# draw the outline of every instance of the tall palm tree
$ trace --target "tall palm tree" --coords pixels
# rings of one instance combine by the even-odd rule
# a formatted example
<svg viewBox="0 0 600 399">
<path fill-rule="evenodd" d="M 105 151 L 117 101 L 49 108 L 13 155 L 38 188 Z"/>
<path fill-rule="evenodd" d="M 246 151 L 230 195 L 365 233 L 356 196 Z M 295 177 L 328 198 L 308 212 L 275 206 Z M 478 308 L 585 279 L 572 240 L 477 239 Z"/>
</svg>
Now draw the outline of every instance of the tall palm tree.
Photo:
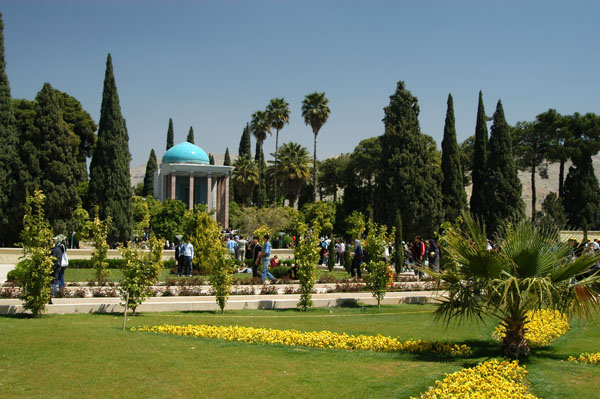
<svg viewBox="0 0 600 399">
<path fill-rule="evenodd" d="M 308 150 L 304 147 L 297 143 L 292 142 L 283 144 L 280 148 L 276 158 L 276 166 L 275 173 L 281 182 L 283 190 L 284 196 L 289 202 L 289 206 L 295 207 L 297 199 L 301 190 L 308 183 L 310 175 L 310 158 Z"/>
<path fill-rule="evenodd" d="M 317 136 L 321 128 L 326 122 L 331 112 L 327 104 L 329 100 L 325 97 L 325 93 L 314 92 L 310 94 L 306 95 L 302 103 L 302 115 L 306 125 L 310 125 L 313 131 L 314 137 L 313 169 L 313 201 L 316 201 L 317 185 Z"/>
<path fill-rule="evenodd" d="M 289 117 L 290 113 L 289 104 L 282 98 L 271 99 L 266 109 L 270 122 L 270 127 L 276 130 L 276 135 L 275 160 L 274 167 L 277 168 L 278 140 L 279 131 L 287 124 L 289 124 Z M 273 184 L 273 202 L 277 201 L 277 174 L 275 169 Z"/>
<path fill-rule="evenodd" d="M 442 239 L 448 262 L 444 271 L 438 274 L 427 269 L 427 273 L 444 283 L 444 288 L 448 293 L 447 298 L 441 302 L 436 312 L 437 316 L 449 320 L 455 318 L 459 321 L 469 318 L 490 315 L 499 319 L 506 332 L 501 344 L 504 355 L 513 358 L 530 354 L 529 345 L 525 338 L 526 312 L 542 308 L 557 309 L 564 312 L 579 311 L 584 314 L 593 307 L 598 308 L 598 293 L 595 285 L 600 279 L 599 273 L 589 276 L 591 268 L 599 259 L 599 255 L 584 255 L 571 262 L 569 258 L 571 247 L 561 240 L 558 231 L 537 227 L 527 219 L 506 228 L 499 240 L 498 251 L 488 251 L 484 224 L 468 213 L 463 213 L 466 227 L 465 231 L 455 228 L 447 229 Z"/>
<path fill-rule="evenodd" d="M 248 205 L 252 196 L 252 193 L 254 189 L 259 182 L 259 172 L 255 161 L 248 154 L 244 154 L 233 163 L 234 168 L 232 172 L 232 181 L 234 185 L 236 194 L 238 194 L 244 204 Z"/>
<path fill-rule="evenodd" d="M 267 133 L 271 134 L 271 128 L 269 119 L 266 111 L 257 111 L 252 114 L 252 118 L 250 126 L 252 132 L 258 143 L 257 153 L 262 154 L 263 143 L 266 138 Z M 259 180 L 257 202 L 257 206 L 261 207 L 263 204 L 263 195 L 264 173 L 263 160 L 260 160 L 258 165 L 259 169 Z"/>
</svg>

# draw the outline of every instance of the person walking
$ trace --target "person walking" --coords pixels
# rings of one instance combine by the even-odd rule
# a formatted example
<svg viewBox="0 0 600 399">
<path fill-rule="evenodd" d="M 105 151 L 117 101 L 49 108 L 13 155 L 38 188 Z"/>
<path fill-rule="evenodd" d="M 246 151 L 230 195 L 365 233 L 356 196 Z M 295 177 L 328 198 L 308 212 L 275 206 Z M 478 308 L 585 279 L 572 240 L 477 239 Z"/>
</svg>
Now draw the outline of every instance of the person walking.
<svg viewBox="0 0 600 399">
<path fill-rule="evenodd" d="M 230 236 L 227 236 L 226 239 L 226 246 L 230 255 L 235 258 L 235 256 L 238 245 L 234 240 L 232 240 Z"/>
<path fill-rule="evenodd" d="M 185 262 L 185 266 L 184 275 L 192 277 L 193 268 L 193 264 L 192 262 L 194 255 L 194 248 L 190 241 L 190 240 L 189 236 L 186 240 L 186 242 L 183 246 L 183 254 Z"/>
<path fill-rule="evenodd" d="M 181 276 L 184 271 L 185 273 L 185 259 L 183 254 L 184 250 L 183 240 L 179 240 L 177 245 L 175 249 L 175 257 L 177 265 L 177 276 Z"/>
<path fill-rule="evenodd" d="M 358 277 L 361 278 L 361 270 L 363 259 L 364 254 L 359 239 L 355 240 L 354 250 L 351 268 L 351 277 L 355 278 L 355 270 Z"/>
<path fill-rule="evenodd" d="M 275 278 L 268 270 L 270 260 L 271 250 L 271 245 L 269 241 L 269 235 L 265 234 L 263 237 L 263 247 L 260 256 L 262 260 L 263 266 L 262 275 L 261 277 L 264 285 L 266 278 L 274 282 Z"/>
<path fill-rule="evenodd" d="M 440 270 L 440 252 L 439 247 L 434 239 L 429 239 L 428 256 L 429 263 L 429 267 L 435 271 L 435 272 L 439 272 Z"/>
</svg>

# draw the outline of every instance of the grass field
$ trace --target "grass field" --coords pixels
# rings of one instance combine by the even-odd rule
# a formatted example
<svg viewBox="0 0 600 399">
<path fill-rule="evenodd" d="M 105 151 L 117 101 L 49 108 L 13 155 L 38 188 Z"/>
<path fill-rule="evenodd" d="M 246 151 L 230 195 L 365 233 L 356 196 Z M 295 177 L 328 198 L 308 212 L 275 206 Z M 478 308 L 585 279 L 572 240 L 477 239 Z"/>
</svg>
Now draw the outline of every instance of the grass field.
<svg viewBox="0 0 600 399">
<path fill-rule="evenodd" d="M 86 282 L 90 280 L 95 280 L 95 270 L 91 269 L 84 269 L 68 268 L 65 273 L 65 281 L 70 282 Z M 331 272 L 318 269 L 317 272 L 317 278 L 321 278 L 326 276 L 330 276 L 339 279 L 349 278 L 351 276 L 347 273 L 342 271 L 335 271 Z M 166 279 L 179 280 L 186 277 L 179 277 L 173 274 L 170 274 L 170 269 L 162 269 L 158 280 L 164 282 Z M 119 282 L 122 278 L 122 272 L 118 269 L 109 269 L 110 274 L 106 281 Z M 247 280 L 251 280 L 251 275 L 246 273 L 242 273 L 240 274 L 235 274 L 233 279 Z M 208 279 L 208 277 L 204 275 L 203 279 Z"/>
<path fill-rule="evenodd" d="M 433 320 L 433 305 L 401 305 L 381 308 L 364 308 L 312 309 L 305 313 L 296 311 L 231 311 L 221 315 L 210 312 L 190 313 L 148 313 L 129 319 L 129 326 L 163 324 L 200 324 L 237 325 L 309 331 L 324 329 L 352 334 L 379 334 L 397 336 L 402 339 L 417 338 L 470 344 L 474 349 L 474 355 L 464 358 L 450 358 L 392 353 L 354 352 L 231 342 L 126 331 L 121 330 L 121 318 L 116 315 L 52 315 L 37 319 L 0 316 L 0 397 L 5 398 L 235 398 L 333 398 L 406 398 L 424 391 L 444 374 L 499 356 L 497 344 L 490 339 L 493 323 L 445 327 Z M 600 367 L 567 363 L 567 356 L 587 351 L 600 351 L 600 320 L 572 322 L 572 329 L 547 349 L 536 351 L 526 362 L 533 392 L 543 398 L 596 398 L 600 384 Z"/>
</svg>

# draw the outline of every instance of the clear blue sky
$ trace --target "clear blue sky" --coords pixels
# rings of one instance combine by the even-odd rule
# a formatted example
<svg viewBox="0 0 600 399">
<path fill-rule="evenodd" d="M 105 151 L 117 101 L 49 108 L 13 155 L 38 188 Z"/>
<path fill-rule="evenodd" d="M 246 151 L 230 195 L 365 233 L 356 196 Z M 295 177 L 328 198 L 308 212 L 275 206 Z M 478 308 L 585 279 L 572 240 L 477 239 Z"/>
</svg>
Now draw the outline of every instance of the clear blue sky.
<svg viewBox="0 0 600 399">
<path fill-rule="evenodd" d="M 600 111 L 600 23 L 600 2 L 594 1 L 439 0 L 403 1 L 258 1 L 56 0 L 52 1 L 2 0 L 0 10 L 3 14 L 7 67 L 13 97 L 33 99 L 45 81 L 77 98 L 98 122 L 106 57 L 111 52 L 122 109 L 128 127 L 133 167 L 145 163 L 152 147 L 161 158 L 165 148 L 168 119 L 173 117 L 176 143 L 185 140 L 190 125 L 194 127 L 196 143 L 208 152 L 223 153 L 227 147 L 236 154 L 242 130 L 254 111 L 264 109 L 270 98 L 283 97 L 291 104 L 291 122 L 280 133 L 280 142 L 296 141 L 308 147 L 312 155 L 312 132 L 302 121 L 300 107 L 304 95 L 316 91 L 326 91 L 332 114 L 318 136 L 318 158 L 352 151 L 361 139 L 383 134 L 383 110 L 400 79 L 419 100 L 421 129 L 441 143 L 448 92 L 453 94 L 459 142 L 474 133 L 478 92 L 482 89 L 487 113 L 492 114 L 498 99 L 502 99 L 508 123 L 534 119 L 536 115 L 552 107 L 564 114 Z M 265 155 L 274 151 L 275 138 L 266 138 Z"/>
</svg>

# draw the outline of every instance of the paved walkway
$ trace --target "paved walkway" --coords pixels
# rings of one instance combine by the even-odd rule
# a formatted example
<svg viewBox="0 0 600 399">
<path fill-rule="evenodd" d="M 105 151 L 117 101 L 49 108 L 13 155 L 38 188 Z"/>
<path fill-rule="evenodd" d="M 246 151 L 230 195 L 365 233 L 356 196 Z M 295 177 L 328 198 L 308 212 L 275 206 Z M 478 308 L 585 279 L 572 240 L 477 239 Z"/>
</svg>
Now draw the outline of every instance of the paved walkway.
<svg viewBox="0 0 600 399">
<path fill-rule="evenodd" d="M 120 298 L 53 298 L 53 305 L 47 305 L 47 313 L 54 314 L 81 313 L 118 313 L 123 311 Z M 214 311 L 218 309 L 214 296 L 203 296 L 179 297 L 151 297 L 138 307 L 138 312 L 193 311 Z M 230 296 L 226 306 L 226 310 L 256 309 L 290 309 L 295 308 L 300 296 L 295 294 L 282 294 L 278 295 L 240 295 Z M 314 294 L 312 298 L 314 307 L 359 306 L 366 305 L 376 305 L 376 301 L 370 293 L 362 292 L 358 293 L 344 293 Z M 414 292 L 392 292 L 387 293 L 381 304 L 420 303 L 427 303 L 436 302 L 442 292 L 434 291 L 416 291 Z M 25 312 L 19 299 L 0 299 L 0 314 L 15 314 Z"/>
</svg>

